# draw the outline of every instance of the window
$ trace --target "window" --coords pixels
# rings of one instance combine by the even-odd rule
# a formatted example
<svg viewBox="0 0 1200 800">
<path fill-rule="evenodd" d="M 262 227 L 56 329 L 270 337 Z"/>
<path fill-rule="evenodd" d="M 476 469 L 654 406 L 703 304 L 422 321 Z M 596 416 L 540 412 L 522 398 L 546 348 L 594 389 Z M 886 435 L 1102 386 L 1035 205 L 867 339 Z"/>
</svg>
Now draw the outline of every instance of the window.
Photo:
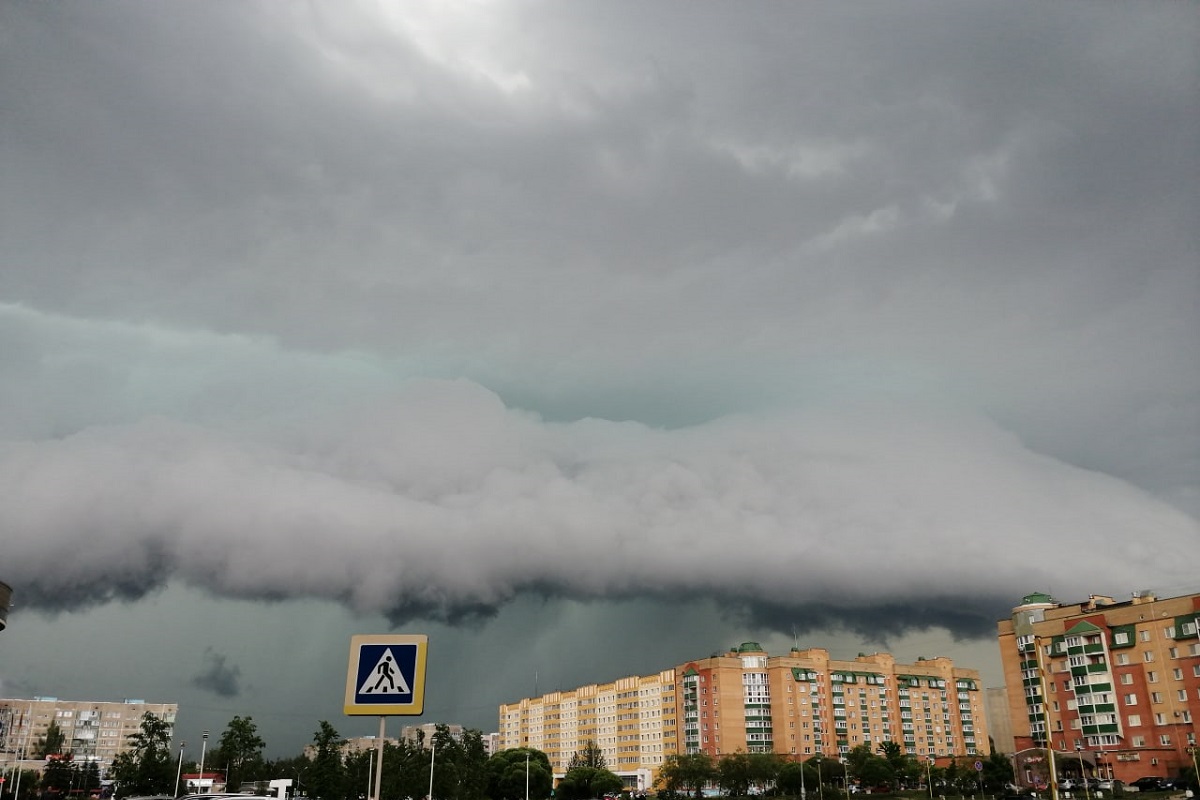
<svg viewBox="0 0 1200 800">
<path fill-rule="evenodd" d="M 1162 694 L 1158 692 L 1151 692 L 1151 703 L 1158 704 L 1162 702 Z"/>
<path fill-rule="evenodd" d="M 1150 663 L 1154 661 L 1154 655 L 1152 651 L 1146 650 L 1148 651 L 1143 651 L 1143 656 L 1144 662 Z"/>
<path fill-rule="evenodd" d="M 1150 632 L 1148 629 L 1144 629 L 1139 632 L 1141 642 L 1150 642 Z"/>
<path fill-rule="evenodd" d="M 1147 671 L 1147 682 L 1152 683 L 1156 683 L 1158 680 L 1158 673 L 1155 671 Z"/>
<path fill-rule="evenodd" d="M 1119 631 L 1113 634 L 1113 640 L 1114 644 L 1123 645 L 1129 644 L 1129 634 L 1125 631 Z"/>
<path fill-rule="evenodd" d="M 1132 678 L 1132 674 L 1128 673 L 1120 675 L 1120 683 L 1124 685 L 1131 685 L 1133 682 Z"/>
<path fill-rule="evenodd" d="M 1129 659 L 1129 655 L 1126 653 L 1122 653 L 1116 655 L 1117 662 L 1115 662 L 1119 665 L 1127 665 L 1130 663 Z"/>
<path fill-rule="evenodd" d="M 1132 739 L 1132 745 L 1135 747 L 1143 747 L 1145 743 L 1145 739 L 1144 736 L 1133 736 Z"/>
<path fill-rule="evenodd" d="M 1170 734 L 1160 734 L 1160 744 L 1163 746 L 1170 746 L 1171 742 Z"/>
<path fill-rule="evenodd" d="M 1140 715 L 1132 714 L 1127 716 L 1127 724 L 1131 727 L 1137 727 L 1141 726 L 1141 722 Z"/>
<path fill-rule="evenodd" d="M 1174 680 L 1183 680 L 1183 672 L 1181 668 L 1174 668 L 1172 671 L 1172 676 Z"/>
<path fill-rule="evenodd" d="M 1177 699 L 1182 702 L 1186 702 L 1187 700 L 1186 689 L 1178 689 L 1177 692 Z"/>
<path fill-rule="evenodd" d="M 1125 705 L 1130 706 L 1137 705 L 1138 700 L 1136 694 L 1132 693 L 1129 693 L 1124 696 L 1124 701 Z"/>
<path fill-rule="evenodd" d="M 1166 719 L 1165 714 L 1159 713 L 1154 714 L 1155 725 L 1166 725 Z"/>
</svg>

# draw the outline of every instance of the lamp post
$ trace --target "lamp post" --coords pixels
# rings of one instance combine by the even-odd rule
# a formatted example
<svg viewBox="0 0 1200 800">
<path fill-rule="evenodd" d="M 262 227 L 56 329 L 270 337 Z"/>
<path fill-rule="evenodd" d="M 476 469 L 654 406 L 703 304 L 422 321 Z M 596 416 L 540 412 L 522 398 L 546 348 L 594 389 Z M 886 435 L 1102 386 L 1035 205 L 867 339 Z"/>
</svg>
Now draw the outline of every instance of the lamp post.
<svg viewBox="0 0 1200 800">
<path fill-rule="evenodd" d="M 177 773 L 173 794 L 176 798 L 180 796 L 179 789 L 181 777 L 182 763 L 186 742 L 181 740 L 178 760 Z"/>
<path fill-rule="evenodd" d="M 530 754 L 528 749 L 526 753 L 525 776 L 525 800 L 529 800 L 529 774 Z"/>
<path fill-rule="evenodd" d="M 436 742 L 436 738 L 431 738 L 430 742 L 431 748 L 430 778 L 429 781 L 429 793 L 428 800 L 433 800 L 434 765 L 435 764 Z"/>
<path fill-rule="evenodd" d="M 209 734 L 209 730 L 204 730 L 202 736 L 202 748 L 201 757 L 199 765 L 199 772 L 197 782 L 197 792 L 201 791 L 204 772 L 204 765 L 207 741 Z"/>
<path fill-rule="evenodd" d="M 805 775 L 804 777 L 805 767 L 804 760 L 801 758 L 800 765 L 800 772 L 801 788 L 800 792 L 801 796 L 801 800 L 806 800 L 806 796 Z"/>
<path fill-rule="evenodd" d="M 845 794 L 849 797 L 849 775 L 848 758 L 843 757 L 839 759 L 844 767 L 844 786 Z"/>
<path fill-rule="evenodd" d="M 824 800 L 823 789 L 823 780 L 821 772 L 821 764 L 823 760 L 823 754 L 819 749 L 816 754 L 818 777 L 818 788 L 819 800 Z"/>
<path fill-rule="evenodd" d="M 1088 786 L 1088 779 L 1084 773 L 1083 761 L 1082 756 L 1083 746 L 1077 743 L 1076 748 L 1080 771 L 1080 779 L 1083 784 L 1085 793 L 1085 800 L 1091 800 L 1090 795 L 1090 790 Z"/>
<path fill-rule="evenodd" d="M 926 761 L 927 775 L 927 786 L 930 798 L 932 800 L 933 796 L 932 776 L 931 771 L 934 760 L 933 756 L 928 756 Z"/>
</svg>

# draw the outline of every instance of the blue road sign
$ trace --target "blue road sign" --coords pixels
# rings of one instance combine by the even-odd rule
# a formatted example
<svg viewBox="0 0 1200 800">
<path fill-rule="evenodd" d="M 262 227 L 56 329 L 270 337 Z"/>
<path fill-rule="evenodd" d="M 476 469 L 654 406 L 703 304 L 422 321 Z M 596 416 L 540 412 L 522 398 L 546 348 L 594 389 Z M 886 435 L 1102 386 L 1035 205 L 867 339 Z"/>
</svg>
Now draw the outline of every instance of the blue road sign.
<svg viewBox="0 0 1200 800">
<path fill-rule="evenodd" d="M 420 715 L 423 711 L 427 646 L 427 635 L 357 635 L 352 637 L 345 695 L 344 713 L 348 715 Z"/>
</svg>

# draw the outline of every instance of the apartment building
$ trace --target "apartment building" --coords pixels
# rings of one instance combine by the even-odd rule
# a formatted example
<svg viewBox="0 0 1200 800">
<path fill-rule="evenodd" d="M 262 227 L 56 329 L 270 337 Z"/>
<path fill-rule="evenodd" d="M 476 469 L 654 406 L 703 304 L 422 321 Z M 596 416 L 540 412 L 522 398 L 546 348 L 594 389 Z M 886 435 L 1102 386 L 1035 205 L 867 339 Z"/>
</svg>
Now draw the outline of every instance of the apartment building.
<svg viewBox="0 0 1200 800">
<path fill-rule="evenodd" d="M 564 773 L 572 755 L 594 739 L 610 768 L 632 788 L 647 789 L 666 756 L 704 752 L 716 757 L 737 752 L 773 752 L 800 759 L 818 754 L 837 755 L 863 743 L 875 749 L 882 741 L 894 740 L 913 755 L 936 756 L 987 754 L 988 739 L 979 673 L 958 667 L 948 658 L 921 659 L 915 664 L 897 664 L 890 654 L 861 655 L 852 661 L 833 660 L 824 648 L 794 649 L 786 656 L 770 656 L 755 642 L 746 642 L 735 648 L 649 676 L 631 677 L 500 706 L 500 737 L 503 748 L 532 747 L 547 752 L 557 776 Z"/>
<path fill-rule="evenodd" d="M 637 790 L 649 790 L 655 772 L 667 756 L 677 752 L 676 728 L 677 704 L 674 668 L 650 675 L 624 677 L 610 683 L 582 686 L 570 691 L 559 691 L 499 706 L 499 749 L 530 747 L 546 752 L 556 777 L 563 777 L 573 755 L 593 740 L 599 747 L 610 770 L 624 779 L 628 787 Z"/>
<path fill-rule="evenodd" d="M 34 762 L 33 768 L 40 768 L 44 760 L 32 758 L 37 743 L 45 737 L 52 722 L 56 722 L 64 737 L 63 751 L 71 753 L 75 761 L 97 761 L 103 770 L 117 754 L 128 748 L 128 737 L 140 731 L 143 715 L 149 711 L 173 727 L 179 705 L 172 703 L 148 703 L 140 699 L 128 699 L 118 702 L 61 700 L 54 697 L 35 697 L 31 699 L 0 699 L 0 747 L 8 759 Z"/>
<path fill-rule="evenodd" d="M 1046 593 L 1027 594 L 1010 618 L 998 622 L 998 637 L 1009 700 L 1009 714 L 1019 768 L 1022 753 L 1052 748 L 1060 776 L 1067 769 L 1087 775 L 1129 781 L 1144 775 L 1176 776 L 1193 761 L 1197 740 L 1197 716 L 1200 712 L 1200 593 L 1162 599 L 1150 591 L 1139 591 L 1126 602 L 1094 594 L 1085 602 L 1061 605 Z"/>
<path fill-rule="evenodd" d="M 979 671 L 957 667 L 946 657 L 923 659 L 914 664 L 898 664 L 889 653 L 862 654 L 850 661 L 834 660 L 824 648 L 794 649 L 786 656 L 769 656 L 757 643 L 747 642 L 727 652 L 680 666 L 680 753 L 705 752 L 715 757 L 736 752 L 772 752 L 803 759 L 817 755 L 840 755 L 861 744 L 876 749 L 884 740 L 899 743 L 908 754 L 919 756 L 975 755 L 988 753 L 988 739 Z"/>
</svg>

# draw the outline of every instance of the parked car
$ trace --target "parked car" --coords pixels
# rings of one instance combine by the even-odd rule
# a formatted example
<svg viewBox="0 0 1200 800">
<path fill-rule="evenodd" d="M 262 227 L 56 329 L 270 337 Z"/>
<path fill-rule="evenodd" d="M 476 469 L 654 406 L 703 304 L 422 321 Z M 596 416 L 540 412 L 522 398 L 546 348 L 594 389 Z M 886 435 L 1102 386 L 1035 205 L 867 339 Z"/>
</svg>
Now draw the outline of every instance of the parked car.
<svg viewBox="0 0 1200 800">
<path fill-rule="evenodd" d="M 1098 781 L 1096 790 L 1114 792 L 1124 788 L 1125 784 L 1121 781 L 1116 779 L 1105 779 Z"/>
<path fill-rule="evenodd" d="M 1142 792 L 1160 791 L 1163 790 L 1163 778 L 1156 776 L 1143 776 L 1129 783 L 1127 788 Z"/>
</svg>

